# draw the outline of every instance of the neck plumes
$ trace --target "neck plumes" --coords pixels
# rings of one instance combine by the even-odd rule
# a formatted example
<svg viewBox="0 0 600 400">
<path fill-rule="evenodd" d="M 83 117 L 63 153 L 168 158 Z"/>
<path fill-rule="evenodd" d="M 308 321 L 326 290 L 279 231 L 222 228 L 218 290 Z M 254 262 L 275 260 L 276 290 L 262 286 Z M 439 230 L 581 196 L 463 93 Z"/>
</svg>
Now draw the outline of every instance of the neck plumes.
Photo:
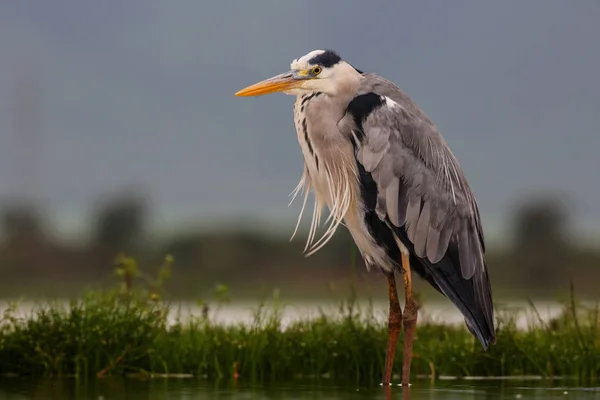
<svg viewBox="0 0 600 400">
<path fill-rule="evenodd" d="M 337 95 L 322 95 L 314 99 L 314 107 L 307 107 L 305 118 L 307 118 L 310 132 L 305 139 L 304 132 L 299 132 L 299 140 L 310 140 L 311 146 L 314 150 L 314 154 L 308 154 L 309 157 L 316 157 L 317 163 L 305 161 L 304 171 L 301 180 L 292 193 L 292 203 L 300 192 L 304 192 L 304 200 L 292 238 L 296 235 L 310 191 L 314 192 L 315 198 L 312 218 L 306 245 L 304 250 L 307 256 L 312 255 L 324 246 L 333 236 L 337 228 L 352 212 L 358 202 L 360 194 L 358 175 L 354 153 L 354 149 L 349 138 L 344 137 L 337 127 L 337 122 L 342 118 L 349 103 L 358 89 L 359 79 L 349 79 L 344 82 L 347 87 L 341 87 Z M 329 215 L 325 223 L 327 227 L 322 236 L 317 240 L 317 230 L 321 223 L 322 211 L 326 206 L 329 210 Z"/>
<path fill-rule="evenodd" d="M 303 203 L 294 232 L 291 239 L 295 236 L 311 189 L 315 195 L 312 218 L 306 245 L 304 249 L 307 256 L 312 255 L 324 246 L 333 236 L 338 227 L 348 216 L 357 202 L 358 188 L 358 179 L 354 160 L 346 162 L 341 159 L 334 164 L 324 161 L 321 165 L 317 176 L 311 175 L 306 167 L 299 183 L 292 193 L 291 203 L 300 192 L 304 193 Z M 317 230 L 321 224 L 322 212 L 326 206 L 329 210 L 329 215 L 325 222 L 327 228 L 321 237 L 317 240 Z"/>
</svg>

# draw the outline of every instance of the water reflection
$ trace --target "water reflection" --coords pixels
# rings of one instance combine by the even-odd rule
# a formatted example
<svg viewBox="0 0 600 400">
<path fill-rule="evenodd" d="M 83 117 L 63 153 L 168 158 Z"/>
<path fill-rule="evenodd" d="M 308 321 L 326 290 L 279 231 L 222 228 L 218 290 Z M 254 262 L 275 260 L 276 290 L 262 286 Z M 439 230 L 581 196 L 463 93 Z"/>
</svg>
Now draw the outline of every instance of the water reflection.
<svg viewBox="0 0 600 400">
<path fill-rule="evenodd" d="M 245 399 L 249 400 L 270 399 L 345 399 L 356 400 L 371 399 L 386 400 L 391 399 L 408 400 L 504 399 L 591 399 L 600 398 L 600 388 L 583 388 L 550 381 L 527 382 L 481 381 L 475 382 L 458 380 L 450 382 L 437 382 L 433 384 L 420 380 L 408 389 L 397 385 L 382 387 L 358 387 L 354 385 L 337 385 L 332 383 L 300 382 L 296 383 L 253 385 L 238 383 L 221 382 L 213 383 L 191 379 L 157 379 L 149 380 L 110 378 L 89 381 L 74 379 L 52 379 L 38 380 L 0 377 L 0 400 L 77 399 L 103 400 L 116 399 L 226 399 Z"/>
</svg>

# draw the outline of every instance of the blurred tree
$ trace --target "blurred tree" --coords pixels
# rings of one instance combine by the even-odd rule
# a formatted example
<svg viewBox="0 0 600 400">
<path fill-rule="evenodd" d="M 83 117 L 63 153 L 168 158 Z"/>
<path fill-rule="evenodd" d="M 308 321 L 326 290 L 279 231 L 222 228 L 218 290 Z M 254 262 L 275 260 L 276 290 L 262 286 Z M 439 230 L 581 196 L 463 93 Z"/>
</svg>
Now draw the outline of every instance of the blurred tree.
<svg viewBox="0 0 600 400">
<path fill-rule="evenodd" d="M 569 263 L 569 257 L 571 252 L 567 233 L 569 228 L 567 211 L 563 204 L 555 198 L 550 196 L 544 196 L 522 203 L 516 213 L 514 221 L 514 231 L 513 260 L 518 267 L 519 278 L 524 280 L 529 286 L 536 287 L 555 284 L 569 279 L 570 271 L 572 267 Z"/>
<path fill-rule="evenodd" d="M 3 231 L 9 240 L 12 238 L 26 236 L 38 236 L 41 231 L 41 226 L 37 212 L 34 208 L 26 205 L 14 205 L 5 208 L 2 213 L 2 227 Z"/>
<path fill-rule="evenodd" d="M 2 251 L 2 257 L 5 262 L 5 266 L 8 265 L 14 268 L 34 269 L 43 267 L 44 256 L 47 243 L 42 227 L 39 215 L 35 207 L 23 201 L 9 204 L 3 208 L 2 215 L 2 229 L 6 238 Z"/>
<path fill-rule="evenodd" d="M 133 254 L 140 243 L 145 227 L 146 205 L 142 198 L 139 196 L 128 194 L 115 196 L 104 203 L 99 209 L 97 216 L 96 226 L 94 238 L 96 248 L 99 248 L 113 256 L 120 252 L 125 252 L 129 254 Z"/>
</svg>

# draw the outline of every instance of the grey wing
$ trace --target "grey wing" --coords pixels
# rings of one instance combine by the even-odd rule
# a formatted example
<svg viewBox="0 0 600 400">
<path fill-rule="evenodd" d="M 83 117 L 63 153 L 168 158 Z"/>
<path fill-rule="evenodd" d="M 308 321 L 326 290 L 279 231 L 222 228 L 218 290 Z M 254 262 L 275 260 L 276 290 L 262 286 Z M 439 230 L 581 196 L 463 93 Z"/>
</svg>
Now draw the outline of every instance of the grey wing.
<svg viewBox="0 0 600 400">
<path fill-rule="evenodd" d="M 350 102 L 345 116 L 338 125 L 341 132 L 349 136 L 354 145 L 366 221 L 370 230 L 379 237 L 388 235 L 381 225 L 367 221 L 374 211 L 410 252 L 415 271 L 451 300 L 461 311 L 471 332 L 478 337 L 485 349 L 495 341 L 491 288 L 484 259 L 485 246 L 477 204 L 461 169 L 439 132 L 423 112 L 399 89 L 390 82 L 376 76 L 369 78 L 367 74 L 361 92 Z"/>
<path fill-rule="evenodd" d="M 457 161 L 436 128 L 427 117 L 401 90 L 382 78 L 376 76 L 366 81 L 370 84 L 363 91 L 377 90 L 377 94 L 386 96 L 387 100 L 368 114 L 360 124 L 362 138 L 357 150 L 357 160 L 370 173 L 377 186 L 377 211 L 380 216 L 387 215 L 394 226 L 404 228 L 417 256 L 427 259 L 434 264 L 440 261 L 446 253 L 450 242 L 457 247 L 462 276 L 469 280 L 477 270 L 482 272 L 485 267 L 484 257 L 485 247 L 478 207 L 474 196 Z"/>
</svg>

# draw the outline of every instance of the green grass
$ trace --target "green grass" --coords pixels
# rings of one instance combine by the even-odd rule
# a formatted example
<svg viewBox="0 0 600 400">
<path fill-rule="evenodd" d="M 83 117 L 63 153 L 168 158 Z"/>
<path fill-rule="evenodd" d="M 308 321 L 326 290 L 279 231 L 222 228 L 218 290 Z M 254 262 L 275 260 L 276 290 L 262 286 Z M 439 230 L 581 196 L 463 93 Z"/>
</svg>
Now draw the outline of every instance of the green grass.
<svg viewBox="0 0 600 400">
<path fill-rule="evenodd" d="M 140 275 L 130 266 L 118 270 L 125 283 L 123 288 L 99 292 L 90 292 L 82 298 L 73 301 L 67 310 L 51 303 L 40 304 L 30 318 L 16 318 L 13 308 L 6 310 L 0 320 L 0 373 L 36 376 L 58 376 L 73 375 L 84 377 L 130 374 L 187 374 L 210 379 L 230 379 L 236 376 L 245 381 L 278 381 L 308 377 L 367 383 L 380 382 L 387 336 L 386 326 L 375 321 L 372 310 L 359 311 L 353 298 L 341 302 L 339 313 L 294 323 L 285 329 L 281 328 L 280 308 L 258 307 L 252 325 L 220 326 L 204 315 L 168 326 L 166 317 L 170 306 L 158 300 L 157 285 L 151 285 L 150 291 L 132 287 L 132 276 Z M 528 330 L 517 330 L 512 312 L 498 313 L 498 342 L 486 353 L 465 328 L 425 322 L 418 326 L 414 347 L 413 375 L 492 376 L 529 375 L 573 377 L 584 383 L 594 382 L 600 375 L 600 313 L 598 307 L 589 309 L 577 304 L 573 298 L 565 306 L 563 315 L 547 325 L 540 321 Z M 401 371 L 401 343 L 399 343 L 394 372 Z M 226 288 L 220 287 L 218 301 L 228 301 Z"/>
</svg>

